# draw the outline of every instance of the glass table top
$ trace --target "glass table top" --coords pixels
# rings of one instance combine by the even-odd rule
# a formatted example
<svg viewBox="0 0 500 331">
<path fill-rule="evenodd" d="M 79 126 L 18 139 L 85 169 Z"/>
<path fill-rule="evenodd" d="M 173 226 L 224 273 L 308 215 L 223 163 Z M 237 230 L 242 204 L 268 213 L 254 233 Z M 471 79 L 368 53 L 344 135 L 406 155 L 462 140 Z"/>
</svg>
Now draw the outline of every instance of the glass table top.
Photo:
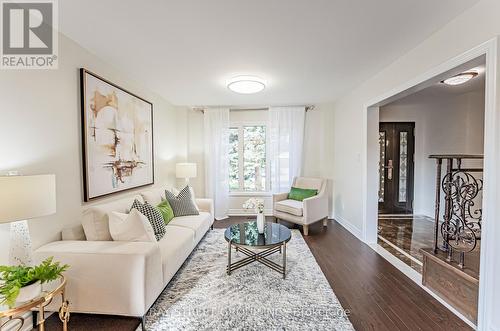
<svg viewBox="0 0 500 331">
<path fill-rule="evenodd" d="M 230 241 L 235 244 L 258 247 L 259 246 L 267 246 L 278 245 L 291 239 L 291 231 L 286 227 L 277 223 L 265 223 L 264 234 L 259 234 L 256 221 L 251 221 L 245 223 L 235 224 L 227 228 L 225 232 L 225 237 L 226 241 Z"/>
</svg>

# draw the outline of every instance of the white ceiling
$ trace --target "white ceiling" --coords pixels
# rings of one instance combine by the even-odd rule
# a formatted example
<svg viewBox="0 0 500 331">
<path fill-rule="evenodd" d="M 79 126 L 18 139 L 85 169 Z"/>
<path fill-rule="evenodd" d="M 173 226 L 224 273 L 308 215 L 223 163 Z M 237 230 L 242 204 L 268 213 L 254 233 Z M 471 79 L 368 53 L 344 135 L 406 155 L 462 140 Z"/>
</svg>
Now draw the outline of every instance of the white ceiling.
<svg viewBox="0 0 500 331">
<path fill-rule="evenodd" d="M 348 90 L 377 72 L 408 51 L 479 0 L 255 0 L 177 0 L 147 0 L 65 0 L 59 2 L 60 29 L 66 35 L 173 103 L 179 105 L 278 105 L 318 103 L 332 101 Z M 265 92 L 254 95 L 239 95 L 227 90 L 225 80 L 239 74 L 257 75 L 269 81 Z"/>
</svg>

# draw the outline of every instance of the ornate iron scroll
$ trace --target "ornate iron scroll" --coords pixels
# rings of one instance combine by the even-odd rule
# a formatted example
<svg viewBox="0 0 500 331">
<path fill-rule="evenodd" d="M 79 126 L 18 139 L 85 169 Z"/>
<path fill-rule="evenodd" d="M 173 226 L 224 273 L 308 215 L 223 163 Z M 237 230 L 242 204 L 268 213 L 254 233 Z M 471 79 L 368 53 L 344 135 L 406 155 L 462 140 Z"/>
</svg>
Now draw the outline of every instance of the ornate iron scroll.
<svg viewBox="0 0 500 331">
<path fill-rule="evenodd" d="M 439 220 L 440 212 L 440 192 L 436 191 L 436 207 L 435 250 L 437 253 L 438 245 L 438 228 L 444 243 L 442 249 L 448 253 L 448 261 L 451 261 L 453 257 L 453 251 L 458 251 L 460 255 L 459 267 L 463 269 L 464 265 L 465 253 L 473 251 L 476 247 L 478 242 L 481 238 L 481 232 L 482 210 L 480 202 L 483 186 L 483 179 L 475 177 L 472 173 L 482 173 L 482 169 L 462 169 L 462 160 L 467 159 L 482 159 L 482 156 L 476 155 L 437 155 L 439 156 L 429 156 L 437 160 L 438 169 L 436 185 L 436 190 L 442 190 L 444 194 L 445 205 L 442 224 Z M 447 168 L 446 173 L 442 180 L 440 188 L 439 181 L 442 159 L 447 160 Z M 454 166 L 454 160 L 456 163 L 456 169 Z"/>
</svg>

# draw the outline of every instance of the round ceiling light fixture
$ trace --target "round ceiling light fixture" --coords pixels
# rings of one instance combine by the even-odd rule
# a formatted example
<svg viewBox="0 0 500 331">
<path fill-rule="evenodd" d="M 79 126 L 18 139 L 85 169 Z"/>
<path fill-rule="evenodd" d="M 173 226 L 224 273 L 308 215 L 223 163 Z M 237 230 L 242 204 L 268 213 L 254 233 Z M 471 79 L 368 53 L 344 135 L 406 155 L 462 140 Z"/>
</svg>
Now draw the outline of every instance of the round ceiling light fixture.
<svg viewBox="0 0 500 331">
<path fill-rule="evenodd" d="M 252 94 L 260 92 L 266 88 L 266 82 L 262 79 L 258 77 L 254 76 L 237 76 L 230 79 L 227 83 L 227 88 L 232 91 L 236 93 L 245 94 Z"/>
<path fill-rule="evenodd" d="M 442 83 L 453 86 L 455 85 L 459 85 L 465 83 L 478 75 L 478 72 L 472 71 L 467 71 L 469 72 L 464 72 L 454 76 L 446 79 L 442 81 Z"/>
</svg>

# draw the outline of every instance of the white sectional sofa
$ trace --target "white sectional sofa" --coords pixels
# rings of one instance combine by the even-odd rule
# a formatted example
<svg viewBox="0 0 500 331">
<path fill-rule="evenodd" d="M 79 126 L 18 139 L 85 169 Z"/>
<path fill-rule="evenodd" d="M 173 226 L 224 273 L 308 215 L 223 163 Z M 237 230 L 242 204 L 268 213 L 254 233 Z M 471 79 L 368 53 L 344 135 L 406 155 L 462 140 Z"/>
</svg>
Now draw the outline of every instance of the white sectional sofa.
<svg viewBox="0 0 500 331">
<path fill-rule="evenodd" d="M 58 261 L 69 264 L 70 268 L 65 274 L 68 281 L 67 294 L 72 312 L 120 315 L 142 317 L 148 310 L 195 247 L 212 225 L 214 220 L 213 204 L 211 199 L 195 199 L 201 215 L 179 217 L 173 218 L 166 227 L 166 234 L 158 243 L 144 242 L 124 242 L 112 241 L 109 231 L 107 214 L 112 211 L 127 212 L 135 199 L 155 205 L 159 203 L 165 191 L 161 189 L 152 189 L 135 196 L 108 203 L 91 206 L 83 212 L 82 222 L 87 240 L 74 233 L 82 232 L 80 228 L 63 231 L 63 240 L 47 244 L 35 250 L 35 256 L 39 260 L 52 256 Z M 47 309 L 57 311 L 57 301 Z"/>
</svg>

